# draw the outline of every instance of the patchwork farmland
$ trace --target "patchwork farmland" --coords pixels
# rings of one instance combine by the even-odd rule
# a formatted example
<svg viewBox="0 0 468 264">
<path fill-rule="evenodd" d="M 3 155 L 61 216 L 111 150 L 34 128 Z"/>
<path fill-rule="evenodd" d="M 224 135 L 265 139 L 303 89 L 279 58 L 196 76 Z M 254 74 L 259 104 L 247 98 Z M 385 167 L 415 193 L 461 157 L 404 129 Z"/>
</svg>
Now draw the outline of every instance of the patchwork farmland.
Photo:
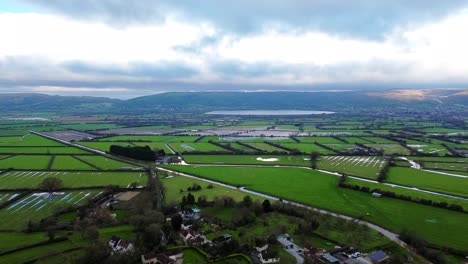
<svg viewBox="0 0 468 264">
<path fill-rule="evenodd" d="M 59 254 L 45 259 L 65 263 L 63 256 L 84 255 L 86 250 L 78 249 L 72 255 L 63 251 L 91 244 L 86 232 L 79 229 L 80 218 L 90 208 L 102 208 L 114 218 L 110 223 L 119 225 L 107 233 L 103 231 L 106 224 L 96 224 L 100 238 L 107 241 L 113 234 L 136 240 L 138 220 L 170 219 L 174 214 L 154 214 L 156 201 L 164 206 L 180 205 L 191 194 L 195 201 L 189 208 L 196 206 L 212 218 L 215 228 L 205 225 L 200 228 L 212 239 L 218 235 L 210 230 L 222 227 L 242 243 L 253 240 L 252 235 L 262 235 L 285 227 L 299 243 L 311 243 L 332 251 L 339 242 L 352 246 L 356 243 L 376 250 L 380 247 L 399 254 L 407 252 L 370 227 L 374 235 L 357 239 L 346 239 L 346 235 L 359 233 L 361 229 L 344 232 L 329 227 L 334 223 L 344 228 L 360 221 L 366 221 L 396 235 L 405 230 L 415 232 L 433 248 L 454 259 L 458 258 L 457 252 L 465 252 L 468 247 L 467 226 L 468 184 L 467 158 L 462 156 L 467 145 L 463 136 L 432 136 L 428 131 L 445 131 L 441 123 L 386 119 L 384 121 L 357 117 L 354 121 L 341 117 L 280 117 L 268 120 L 252 118 L 220 118 L 190 115 L 176 121 L 153 115 L 149 118 L 143 116 L 130 120 L 121 117 L 115 121 L 91 122 L 42 124 L 5 122 L 6 129 L 0 132 L 0 232 L 6 238 L 8 233 L 15 242 L 3 247 L 4 251 L 48 240 L 48 230 L 40 225 L 51 222 L 62 229 L 56 231 L 56 237 L 65 237 L 69 240 L 44 247 L 39 245 L 0 257 L 0 261 L 24 262 L 49 253 L 40 250 L 55 247 Z M 312 235 L 296 234 L 297 224 L 289 221 L 294 218 L 274 212 L 274 218 L 263 212 L 262 202 L 270 198 L 271 205 L 277 208 L 292 202 L 332 212 L 335 216 L 327 218 L 317 212 L 312 212 L 321 225 Z M 153 161 L 146 161 L 110 154 L 111 145 L 127 147 L 149 146 L 155 153 L 163 149 L 166 155 Z M 251 197 L 251 206 L 262 214 L 261 219 L 234 229 L 234 221 L 244 212 L 240 209 L 247 194 Z M 61 185 L 50 193 L 42 183 L 51 178 L 59 180 Z M 412 129 L 403 124 L 432 126 L 431 129 Z M 139 228 L 145 232 L 150 225 L 142 222 Z M 336 215 L 351 217 L 351 222 L 336 217 Z M 281 257 L 288 261 L 288 254 L 281 251 Z M 135 207 L 125 207 L 133 198 Z M 126 225 L 126 232 L 119 233 L 122 224 Z M 42 132 L 45 136 L 31 133 L 27 130 Z M 169 123 L 148 125 L 154 121 Z M 237 203 L 228 206 L 231 197 Z M 304 218 L 299 223 L 304 227 Z"/>
</svg>

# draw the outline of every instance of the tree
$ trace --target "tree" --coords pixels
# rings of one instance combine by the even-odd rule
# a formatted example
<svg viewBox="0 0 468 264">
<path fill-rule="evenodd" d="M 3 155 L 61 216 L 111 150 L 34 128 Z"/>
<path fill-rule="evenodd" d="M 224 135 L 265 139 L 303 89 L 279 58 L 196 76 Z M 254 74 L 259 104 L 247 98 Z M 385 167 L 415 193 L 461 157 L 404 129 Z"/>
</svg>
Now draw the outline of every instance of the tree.
<svg viewBox="0 0 468 264">
<path fill-rule="evenodd" d="M 86 239 L 94 241 L 98 239 L 99 237 L 99 232 L 98 228 L 94 225 L 93 225 L 85 228 L 84 232 L 84 236 Z"/>
<path fill-rule="evenodd" d="M 317 161 L 320 155 L 320 153 L 316 151 L 315 151 L 313 152 L 312 152 L 310 156 L 311 166 L 312 169 L 316 169 L 317 167 Z"/>
<path fill-rule="evenodd" d="M 173 228 L 175 231 L 179 231 L 183 222 L 183 221 L 182 217 L 178 214 L 175 215 L 175 216 L 171 218 L 171 224 Z"/>
<path fill-rule="evenodd" d="M 40 190 L 47 191 L 49 194 L 49 198 L 52 199 L 52 196 L 53 192 L 59 189 L 63 188 L 63 181 L 60 179 L 56 177 L 47 177 L 38 185 L 40 186 L 38 186 Z"/>
<path fill-rule="evenodd" d="M 187 204 L 195 204 L 195 198 L 190 192 L 187 196 Z"/>
<path fill-rule="evenodd" d="M 54 240 L 55 238 L 56 231 L 56 227 L 54 226 L 50 226 L 48 227 L 47 228 L 47 234 L 50 241 Z"/>
<path fill-rule="evenodd" d="M 110 248 L 107 242 L 107 241 L 102 240 L 98 240 L 94 242 L 91 245 L 86 248 L 85 248 L 83 256 L 78 260 L 78 263 L 104 263 L 107 258 L 111 255 Z"/>
<path fill-rule="evenodd" d="M 244 196 L 243 201 L 244 206 L 249 207 L 252 205 L 253 201 L 251 197 L 247 195 L 248 196 Z"/>
<path fill-rule="evenodd" d="M 270 212 L 272 211 L 272 207 L 270 201 L 266 199 L 267 200 L 264 200 L 262 204 L 264 212 Z"/>
</svg>

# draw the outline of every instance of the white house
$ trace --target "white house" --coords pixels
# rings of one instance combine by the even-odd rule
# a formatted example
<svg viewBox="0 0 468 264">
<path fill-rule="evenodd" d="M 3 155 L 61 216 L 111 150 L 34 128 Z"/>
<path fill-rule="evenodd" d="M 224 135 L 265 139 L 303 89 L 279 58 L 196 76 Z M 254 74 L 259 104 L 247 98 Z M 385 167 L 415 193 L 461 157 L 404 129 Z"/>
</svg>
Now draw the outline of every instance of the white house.
<svg viewBox="0 0 468 264">
<path fill-rule="evenodd" d="M 130 242 L 132 241 L 124 240 L 116 236 L 112 236 L 111 240 L 109 241 L 109 245 L 111 248 L 113 252 L 123 253 L 128 252 L 133 250 L 133 244 Z"/>
</svg>

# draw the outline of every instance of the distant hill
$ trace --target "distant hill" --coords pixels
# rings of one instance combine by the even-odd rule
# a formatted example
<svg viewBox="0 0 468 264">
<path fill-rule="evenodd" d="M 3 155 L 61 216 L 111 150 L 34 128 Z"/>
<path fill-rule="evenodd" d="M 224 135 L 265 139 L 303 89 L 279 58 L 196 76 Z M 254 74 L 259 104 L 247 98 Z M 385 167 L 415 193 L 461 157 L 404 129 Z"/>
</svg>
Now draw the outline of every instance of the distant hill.
<svg viewBox="0 0 468 264">
<path fill-rule="evenodd" d="M 443 105 L 466 109 L 468 102 L 468 90 L 431 89 L 427 90 L 399 90 L 377 91 L 315 92 L 174 92 L 140 97 L 127 100 L 120 100 L 97 97 L 53 96 L 41 94 L 0 94 L 0 112 L 37 112 L 41 111 L 83 113 L 121 113 L 134 114 L 139 113 L 185 111 L 199 112 L 211 110 L 252 110 L 256 109 L 275 110 L 281 109 L 302 110 L 329 110 L 333 111 L 354 108 L 390 107 L 394 108 L 399 107 L 418 108 L 422 107 L 431 108 Z"/>
<path fill-rule="evenodd" d="M 75 96 L 54 96 L 42 94 L 30 93 L 9 93 L 5 94 L 0 94 L 0 111 L 5 112 L 23 112 L 27 111 L 40 112 L 42 111 L 47 112 L 51 111 L 56 112 L 72 112 L 76 111 L 77 113 L 91 111 L 104 111 L 113 109 L 115 103 L 119 102 L 119 100 L 99 97 L 93 97 L 85 96 L 81 97 Z"/>
</svg>

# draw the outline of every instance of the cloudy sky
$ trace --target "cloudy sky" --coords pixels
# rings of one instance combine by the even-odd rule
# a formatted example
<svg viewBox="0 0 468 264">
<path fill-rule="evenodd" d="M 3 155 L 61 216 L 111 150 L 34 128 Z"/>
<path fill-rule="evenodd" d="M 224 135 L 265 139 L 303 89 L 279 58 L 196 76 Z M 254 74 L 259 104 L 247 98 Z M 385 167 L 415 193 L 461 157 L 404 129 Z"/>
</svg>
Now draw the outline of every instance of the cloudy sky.
<svg viewBox="0 0 468 264">
<path fill-rule="evenodd" d="M 126 98 L 168 91 L 257 91 L 292 90 L 296 91 L 450 87 L 468 87 L 468 1 L 386 0 L 242 0 L 230 1 L 208 0 L 195 1 L 177 0 L 0 0 L 0 92 L 34 92 L 73 95 L 93 95 Z"/>
</svg>

